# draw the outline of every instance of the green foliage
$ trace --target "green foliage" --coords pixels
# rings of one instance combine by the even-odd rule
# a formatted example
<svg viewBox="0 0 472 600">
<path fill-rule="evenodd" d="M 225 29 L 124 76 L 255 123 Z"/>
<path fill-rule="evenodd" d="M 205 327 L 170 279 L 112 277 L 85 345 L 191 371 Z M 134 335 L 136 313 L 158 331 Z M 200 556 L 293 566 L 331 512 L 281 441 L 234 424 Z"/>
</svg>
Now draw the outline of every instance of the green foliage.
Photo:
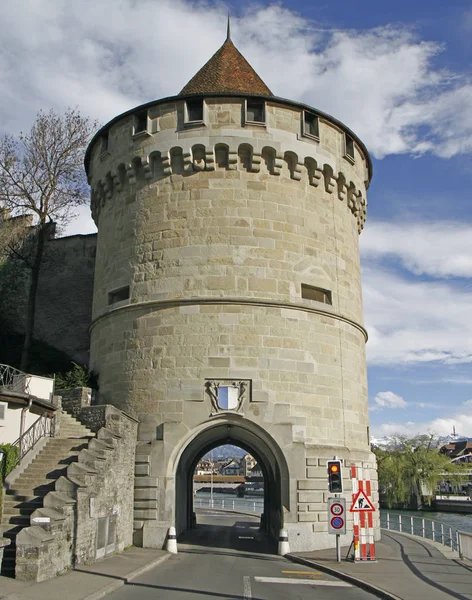
<svg viewBox="0 0 472 600">
<path fill-rule="evenodd" d="M 459 476 L 465 471 L 464 466 L 452 463 L 448 457 L 440 453 L 438 441 L 433 435 L 421 435 L 413 438 L 399 437 L 395 438 L 387 449 L 373 448 L 377 461 L 381 502 L 389 508 L 395 507 L 418 506 L 424 503 L 429 504 L 440 481 L 444 480 L 449 475 Z"/>
<path fill-rule="evenodd" d="M 9 474 L 17 463 L 18 459 L 19 451 L 19 447 L 14 447 L 10 444 L 0 444 L 0 452 L 3 452 L 2 462 L 0 462 L 0 520 L 2 516 L 3 498 L 3 485 L 1 485 L 6 476 Z"/>
<path fill-rule="evenodd" d="M 79 387 L 95 387 L 93 379 L 93 374 L 89 372 L 86 366 L 79 365 L 72 361 L 73 368 L 65 373 L 58 373 L 55 377 L 55 390 L 58 391 L 70 390 Z"/>
<path fill-rule="evenodd" d="M 19 448 L 10 444 L 0 444 L 0 452 L 3 452 L 3 459 L 1 463 L 0 462 L 2 482 L 5 478 L 11 471 L 17 463 L 18 461 Z"/>
</svg>

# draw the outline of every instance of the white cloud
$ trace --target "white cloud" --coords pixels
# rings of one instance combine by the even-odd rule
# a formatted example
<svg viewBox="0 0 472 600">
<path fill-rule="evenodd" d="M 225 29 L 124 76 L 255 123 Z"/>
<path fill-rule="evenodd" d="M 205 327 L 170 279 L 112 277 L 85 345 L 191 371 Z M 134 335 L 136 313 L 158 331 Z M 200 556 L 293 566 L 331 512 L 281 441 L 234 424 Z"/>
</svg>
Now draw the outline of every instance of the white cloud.
<svg viewBox="0 0 472 600">
<path fill-rule="evenodd" d="M 420 434 L 433 433 L 439 436 L 446 436 L 452 434 L 454 426 L 458 436 L 472 437 L 472 411 L 465 413 L 458 413 L 450 417 L 441 417 L 429 421 L 414 423 L 416 422 L 398 423 L 386 423 L 372 427 L 374 437 L 401 435 L 412 437 Z"/>
<path fill-rule="evenodd" d="M 75 218 L 68 223 L 66 227 L 61 231 L 59 233 L 61 237 L 66 236 L 73 235 L 78 233 L 82 234 L 95 233 L 97 230 L 96 226 L 91 216 L 90 205 L 84 205 L 74 209 Z"/>
<path fill-rule="evenodd" d="M 372 221 L 363 233 L 360 239 L 362 258 L 366 260 L 372 260 L 393 257 L 399 260 L 404 267 L 416 275 L 429 275 L 435 277 L 472 277 L 472 225 L 456 222 L 414 223 L 392 223 Z"/>
<path fill-rule="evenodd" d="M 472 399 L 468 400 L 463 403 L 464 406 L 468 406 L 472 407 Z"/>
<path fill-rule="evenodd" d="M 367 356 L 370 364 L 391 364 L 402 365 L 420 363 L 466 364 L 472 362 L 472 321 L 470 314 L 472 303 L 472 292 L 459 289 L 451 283 L 408 280 L 392 273 L 381 266 L 363 268 L 363 290 L 366 324 L 369 335 L 369 341 L 367 345 Z"/>
<path fill-rule="evenodd" d="M 386 391 L 384 392 L 379 392 L 376 396 L 374 400 L 377 406 L 384 408 L 406 408 L 408 405 L 406 401 L 400 396 L 390 391 Z"/>
<path fill-rule="evenodd" d="M 215 2 L 180 0 L 133 0 L 84 0 L 80 2 L 15 0 L 2 6 L 0 64 L 2 91 L 0 99 L 1 129 L 15 133 L 29 127 L 38 109 L 53 107 L 59 110 L 78 104 L 84 113 L 104 121 L 137 104 L 167 95 L 175 95 L 222 43 L 225 33 L 226 8 Z M 322 31 L 311 26 L 307 20 L 279 4 L 252 8 L 239 19 L 233 18 L 232 31 L 236 44 L 276 94 L 309 103 L 343 120 L 362 138 L 377 158 L 388 154 L 432 152 L 445 157 L 472 151 L 472 86 L 462 75 L 439 70 L 435 65 L 435 57 L 442 49 L 438 43 L 419 40 L 407 28 L 389 26 L 359 31 Z"/>
</svg>

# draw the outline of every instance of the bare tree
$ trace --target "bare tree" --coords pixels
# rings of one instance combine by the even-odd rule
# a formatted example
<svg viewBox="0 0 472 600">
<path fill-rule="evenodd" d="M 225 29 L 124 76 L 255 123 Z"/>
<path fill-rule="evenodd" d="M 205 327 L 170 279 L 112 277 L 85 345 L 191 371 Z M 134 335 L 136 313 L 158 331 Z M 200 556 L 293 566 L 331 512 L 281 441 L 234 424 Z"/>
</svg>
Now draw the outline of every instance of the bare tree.
<svg viewBox="0 0 472 600">
<path fill-rule="evenodd" d="M 84 152 L 92 133 L 97 127 L 97 123 L 83 116 L 76 109 L 68 109 L 62 116 L 53 111 L 39 112 L 29 133 L 21 133 L 17 139 L 9 135 L 0 138 L 0 211 L 4 217 L 24 217 L 15 224 L 4 228 L 4 234 L 0 240 L 2 247 L 25 263 L 30 270 L 25 326 L 25 335 L 20 368 L 26 372 L 28 368 L 29 358 L 34 329 L 36 299 L 39 277 L 45 244 L 50 233 L 52 224 L 64 225 L 74 217 L 74 207 L 86 203 L 89 197 L 89 191 L 83 165 Z M 24 225 L 32 215 L 32 228 Z"/>
</svg>

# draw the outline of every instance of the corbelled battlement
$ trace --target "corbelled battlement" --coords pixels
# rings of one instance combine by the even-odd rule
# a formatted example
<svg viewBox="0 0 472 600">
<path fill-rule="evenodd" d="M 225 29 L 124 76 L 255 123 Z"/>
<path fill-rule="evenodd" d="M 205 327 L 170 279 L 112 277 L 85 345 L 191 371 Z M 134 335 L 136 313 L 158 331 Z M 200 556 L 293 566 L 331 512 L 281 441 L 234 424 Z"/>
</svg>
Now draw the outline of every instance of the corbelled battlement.
<svg viewBox="0 0 472 600">
<path fill-rule="evenodd" d="M 132 186 L 144 182 L 149 183 L 161 180 L 173 175 L 188 175 L 204 171 L 213 171 L 217 169 L 240 170 L 250 173 L 258 173 L 262 171 L 278 177 L 285 168 L 291 180 L 298 181 L 306 181 L 309 186 L 317 187 L 322 185 L 328 194 L 335 193 L 340 201 L 344 202 L 356 219 L 359 233 L 362 231 L 366 218 L 367 201 L 360 186 L 348 178 L 349 174 L 336 170 L 335 161 L 324 162 L 312 156 L 301 156 L 293 151 L 281 151 L 271 145 L 251 144 L 250 137 L 237 146 L 233 143 L 218 142 L 211 146 L 200 144 L 191 145 L 191 140 L 166 150 L 151 149 L 146 155 L 135 155 L 126 163 L 121 163 L 109 171 L 104 177 L 93 183 L 92 196 L 92 214 L 97 226 L 100 213 L 106 201 L 112 200 L 114 194 L 122 192 L 125 185 Z"/>
</svg>

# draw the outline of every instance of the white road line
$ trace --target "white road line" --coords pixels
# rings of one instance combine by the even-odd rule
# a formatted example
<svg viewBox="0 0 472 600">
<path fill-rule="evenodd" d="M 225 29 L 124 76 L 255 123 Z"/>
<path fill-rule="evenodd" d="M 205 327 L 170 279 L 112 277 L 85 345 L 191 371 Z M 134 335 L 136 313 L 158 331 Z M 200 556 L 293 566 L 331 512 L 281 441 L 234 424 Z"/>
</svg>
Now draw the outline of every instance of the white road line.
<svg viewBox="0 0 472 600">
<path fill-rule="evenodd" d="M 249 576 L 243 576 L 244 592 L 244 600 L 251 600 L 252 598 L 252 594 L 250 578 Z"/>
<path fill-rule="evenodd" d="M 319 586 L 344 587 L 352 587 L 352 585 L 348 583 L 342 581 L 324 580 L 302 579 L 279 578 L 275 577 L 258 577 L 254 577 L 256 582 L 265 583 L 287 584 Z"/>
</svg>

